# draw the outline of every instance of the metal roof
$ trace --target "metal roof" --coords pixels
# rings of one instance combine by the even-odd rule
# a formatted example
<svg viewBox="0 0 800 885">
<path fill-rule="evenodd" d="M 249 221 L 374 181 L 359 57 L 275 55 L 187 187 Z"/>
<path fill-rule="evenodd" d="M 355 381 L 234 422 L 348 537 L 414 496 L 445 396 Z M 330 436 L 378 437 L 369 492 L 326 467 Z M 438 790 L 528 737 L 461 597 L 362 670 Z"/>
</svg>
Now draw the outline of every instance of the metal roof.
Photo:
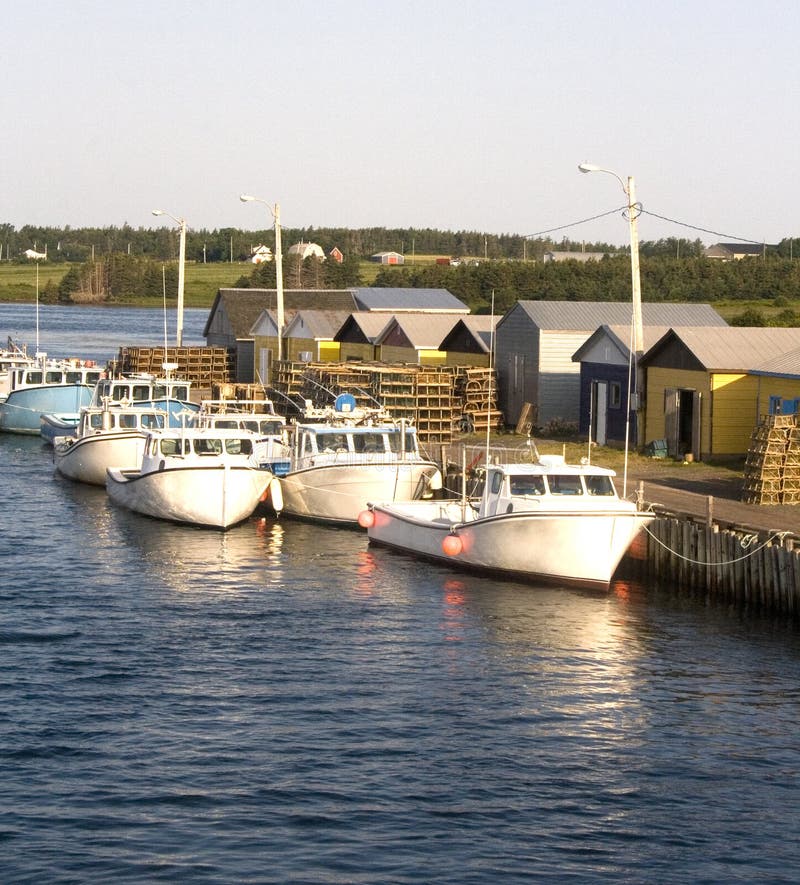
<svg viewBox="0 0 800 885">
<path fill-rule="evenodd" d="M 624 325 L 630 323 L 633 305 L 629 302 L 554 301 L 535 301 L 521 300 L 517 304 L 530 318 L 537 327 L 544 330 L 564 330 L 593 332 L 602 325 Z M 668 327 L 685 326 L 727 326 L 725 320 L 708 304 L 664 303 L 642 303 L 643 325 L 659 325 Z M 513 309 L 500 322 L 504 322 Z"/>
<path fill-rule="evenodd" d="M 626 360 L 630 357 L 632 340 L 631 331 L 631 325 L 610 325 L 604 324 L 593 333 L 575 353 L 571 359 L 577 362 L 603 338 L 608 338 Z M 670 327 L 666 326 L 643 326 L 643 346 L 645 352 L 653 346 L 669 331 Z"/>
<path fill-rule="evenodd" d="M 359 310 L 421 311 L 444 312 L 452 313 L 459 312 L 469 314 L 469 308 L 446 289 L 388 287 L 384 288 L 374 287 L 370 288 L 355 288 L 351 290 Z"/>
<path fill-rule="evenodd" d="M 349 311 L 299 310 L 287 325 L 284 333 L 286 337 L 292 337 L 296 327 L 301 321 L 306 327 L 303 337 L 308 337 L 319 340 L 324 339 L 333 340 L 335 335 L 351 314 Z"/>
<path fill-rule="evenodd" d="M 414 349 L 437 350 L 442 341 L 462 317 L 457 314 L 402 313 L 393 317 L 376 340 L 376 344 L 382 344 L 391 331 L 398 325 Z"/>
<path fill-rule="evenodd" d="M 683 328 L 671 329 L 643 358 L 644 363 L 651 362 L 662 348 L 676 339 L 690 352 L 707 371 L 750 372 L 768 373 L 772 367 L 777 366 L 793 352 L 800 349 L 800 328 L 764 327 L 729 327 L 714 329 L 712 334 L 707 328 Z"/>
</svg>

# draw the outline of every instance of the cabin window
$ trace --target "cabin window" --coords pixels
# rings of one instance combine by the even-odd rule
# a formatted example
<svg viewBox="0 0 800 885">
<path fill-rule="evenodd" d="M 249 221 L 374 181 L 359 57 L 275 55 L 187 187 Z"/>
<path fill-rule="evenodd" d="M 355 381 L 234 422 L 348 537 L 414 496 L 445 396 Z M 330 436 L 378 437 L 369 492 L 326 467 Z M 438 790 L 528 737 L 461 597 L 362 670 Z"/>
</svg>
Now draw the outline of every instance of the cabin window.
<svg viewBox="0 0 800 885">
<path fill-rule="evenodd" d="M 557 495 L 583 495 L 583 490 L 579 475 L 554 475 L 548 477 L 548 483 L 552 494 Z"/>
<path fill-rule="evenodd" d="M 162 385 L 154 385 L 152 392 L 152 399 L 163 399 L 167 397 L 167 390 L 166 386 Z"/>
<path fill-rule="evenodd" d="M 86 381 L 90 384 L 95 385 L 100 381 L 102 373 L 98 371 L 87 373 L 85 377 Z"/>
<path fill-rule="evenodd" d="M 227 453 L 234 455 L 248 455 L 252 454 L 252 442 L 248 439 L 240 439 L 229 439 L 225 440 L 225 448 Z"/>
<path fill-rule="evenodd" d="M 102 429 L 102 413 L 92 413 L 89 417 L 89 422 L 90 426 L 94 429 Z"/>
<path fill-rule="evenodd" d="M 388 437 L 389 441 L 390 451 L 397 453 L 401 451 L 402 436 L 399 430 L 389 431 Z M 405 451 L 409 453 L 417 453 L 416 435 L 413 431 L 407 430 L 405 434 Z"/>
<path fill-rule="evenodd" d="M 64 377 L 62 372 L 58 371 L 48 371 L 45 375 L 45 383 L 52 384 L 58 384 L 62 383 Z"/>
<path fill-rule="evenodd" d="M 150 389 L 148 385 L 134 385 L 132 389 L 132 399 L 135 401 L 142 402 L 148 400 L 150 397 Z"/>
<path fill-rule="evenodd" d="M 610 496 L 615 496 L 615 491 L 612 480 L 609 476 L 586 476 L 586 486 L 589 495 Z"/>
<path fill-rule="evenodd" d="M 491 491 L 494 494 L 498 494 L 501 490 L 503 482 L 503 474 L 498 471 L 492 474 Z"/>
<path fill-rule="evenodd" d="M 545 491 L 543 478 L 540 476 L 511 476 L 510 483 L 511 494 L 516 496 L 533 495 L 543 495 Z"/>
<path fill-rule="evenodd" d="M 27 373 L 26 380 L 28 384 L 41 384 L 43 376 L 41 371 L 32 371 Z"/>
<path fill-rule="evenodd" d="M 78 384 L 82 383 L 83 377 L 80 372 L 66 372 L 66 383 L 71 384 Z"/>
<path fill-rule="evenodd" d="M 221 455 L 223 448 L 221 439 L 215 439 L 199 438 L 195 440 L 195 452 L 199 455 Z"/>
<path fill-rule="evenodd" d="M 114 385 L 112 392 L 112 399 L 116 401 L 121 401 L 124 399 L 130 399 L 130 388 L 126 385 Z"/>
<path fill-rule="evenodd" d="M 130 414 L 119 414 L 119 427 L 126 429 L 135 429 L 137 425 L 136 419 L 136 415 Z"/>
<path fill-rule="evenodd" d="M 163 416 L 155 414 L 144 414 L 141 418 L 141 425 L 145 428 L 163 428 L 164 424 Z"/>
<path fill-rule="evenodd" d="M 239 420 L 223 419 L 219 419 L 214 421 L 214 427 L 220 429 L 239 429 Z"/>
<path fill-rule="evenodd" d="M 188 401 L 189 395 L 188 388 L 184 386 L 175 386 L 172 390 L 172 398 L 181 400 Z"/>
<path fill-rule="evenodd" d="M 354 450 L 358 453 L 384 453 L 384 446 L 383 435 L 379 433 L 371 432 L 367 433 L 353 434 L 353 442 Z"/>
<path fill-rule="evenodd" d="M 610 382 L 608 386 L 608 406 L 611 408 L 620 408 L 621 404 L 621 386 L 619 382 Z"/>
<path fill-rule="evenodd" d="M 176 438 L 165 438 L 160 440 L 160 450 L 163 455 L 168 456 L 180 455 L 184 453 L 184 445 L 187 453 L 189 449 L 189 441 Z"/>
<path fill-rule="evenodd" d="M 281 421 L 267 420 L 262 420 L 260 423 L 259 431 L 264 434 L 275 435 L 280 435 L 284 426 Z"/>
<path fill-rule="evenodd" d="M 319 452 L 347 452 L 348 448 L 347 435 L 342 433 L 321 433 L 317 435 L 317 444 Z"/>
</svg>

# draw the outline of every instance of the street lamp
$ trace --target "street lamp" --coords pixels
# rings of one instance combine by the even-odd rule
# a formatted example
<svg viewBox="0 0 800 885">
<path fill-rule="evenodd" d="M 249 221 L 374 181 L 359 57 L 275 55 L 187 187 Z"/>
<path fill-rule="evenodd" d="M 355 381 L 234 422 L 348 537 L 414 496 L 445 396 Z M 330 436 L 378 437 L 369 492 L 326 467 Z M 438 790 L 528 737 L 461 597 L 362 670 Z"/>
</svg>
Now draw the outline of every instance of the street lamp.
<svg viewBox="0 0 800 885">
<path fill-rule="evenodd" d="M 590 163 L 582 163 L 577 167 L 582 173 L 599 172 L 610 174 L 619 181 L 627 198 L 627 214 L 629 223 L 630 239 L 632 290 L 633 329 L 635 362 L 635 385 L 634 402 L 628 404 L 627 414 L 629 417 L 631 405 L 635 408 L 636 416 L 637 445 L 641 443 L 644 435 L 643 418 L 641 407 L 643 384 L 641 365 L 641 358 L 643 354 L 643 329 L 639 259 L 639 248 L 637 220 L 642 208 L 636 201 L 634 177 L 628 176 L 627 183 L 615 172 Z M 626 454 L 623 484 L 624 494 L 627 489 L 627 475 L 628 421 L 626 421 Z"/>
<path fill-rule="evenodd" d="M 282 360 L 282 334 L 284 322 L 284 297 L 280 213 L 280 207 L 277 202 L 273 205 L 264 199 L 247 194 L 241 194 L 239 199 L 243 202 L 256 202 L 264 204 L 268 208 L 272 215 L 274 222 L 275 244 L 276 277 L 277 303 L 277 361 Z"/>
<path fill-rule="evenodd" d="M 180 228 L 179 262 L 177 308 L 177 323 L 176 342 L 178 347 L 182 347 L 183 327 L 185 270 L 186 230 L 186 221 L 160 209 L 154 209 L 151 213 L 155 216 L 166 216 L 172 219 Z"/>
</svg>

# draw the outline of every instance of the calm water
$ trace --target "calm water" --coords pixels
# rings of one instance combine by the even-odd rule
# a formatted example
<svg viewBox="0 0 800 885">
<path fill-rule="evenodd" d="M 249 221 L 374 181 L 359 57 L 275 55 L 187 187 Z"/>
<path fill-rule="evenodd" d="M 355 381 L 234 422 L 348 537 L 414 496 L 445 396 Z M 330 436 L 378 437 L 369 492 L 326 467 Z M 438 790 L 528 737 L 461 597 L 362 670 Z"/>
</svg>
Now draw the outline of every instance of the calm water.
<svg viewBox="0 0 800 885">
<path fill-rule="evenodd" d="M 648 588 L 617 582 L 609 595 L 521 585 L 465 576 L 367 546 L 361 532 L 255 519 L 225 534 L 157 523 L 110 506 L 104 492 L 55 478 L 49 453 L 36 438 L 0 435 L 4 495 L 0 526 L 0 882 L 45 883 L 186 881 L 206 883 L 795 882 L 800 828 L 800 642 L 793 626 L 770 620 L 755 621 Z M 121 321 L 143 329 L 142 313 L 81 309 L 80 328 L 87 344 L 114 353 Z"/>
</svg>

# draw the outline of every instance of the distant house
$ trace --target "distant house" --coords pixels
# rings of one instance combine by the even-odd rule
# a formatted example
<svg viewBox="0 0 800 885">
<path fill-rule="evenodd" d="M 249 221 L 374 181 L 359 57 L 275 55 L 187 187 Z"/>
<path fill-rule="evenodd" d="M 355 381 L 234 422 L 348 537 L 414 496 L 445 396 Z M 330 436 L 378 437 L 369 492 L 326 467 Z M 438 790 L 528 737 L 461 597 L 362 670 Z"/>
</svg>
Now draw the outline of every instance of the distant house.
<svg viewBox="0 0 800 885">
<path fill-rule="evenodd" d="M 645 439 L 667 439 L 669 454 L 677 456 L 690 452 L 696 458 L 740 456 L 748 451 L 752 432 L 765 414 L 795 410 L 800 401 L 800 328 L 758 327 L 727 327 L 710 331 L 703 328 L 672 328 L 644 354 L 641 363 L 646 374 Z"/>
<path fill-rule="evenodd" d="M 762 257 L 766 248 L 774 248 L 768 247 L 764 244 L 746 243 L 718 243 L 708 247 L 704 251 L 704 256 L 707 258 L 726 261 L 740 260 L 747 257 Z"/>
<path fill-rule="evenodd" d="M 328 256 L 329 258 L 336 263 L 341 264 L 344 260 L 344 255 L 338 247 L 335 246 L 329 251 Z"/>
<path fill-rule="evenodd" d="M 526 402 L 535 408 L 535 425 L 542 427 L 555 420 L 577 424 L 580 412 L 580 365 L 572 360 L 573 354 L 603 324 L 630 325 L 632 310 L 630 302 L 518 301 L 498 323 L 495 335 L 495 348 L 500 397 L 498 406 L 510 424 L 515 424 Z M 644 325 L 678 326 L 691 325 L 726 326 L 725 321 L 708 305 L 646 303 L 642 307 Z"/>
<path fill-rule="evenodd" d="M 29 249 L 24 251 L 23 255 L 29 260 L 47 260 L 47 252 L 42 253 L 37 251 L 33 249 Z"/>
<path fill-rule="evenodd" d="M 370 258 L 371 261 L 382 264 L 391 265 L 400 265 L 404 264 L 404 256 L 399 253 L 391 251 L 386 251 L 373 254 Z"/>
<path fill-rule="evenodd" d="M 271 262 L 273 257 L 271 249 L 264 245 L 259 245 L 252 248 L 250 261 L 255 264 Z"/>
<path fill-rule="evenodd" d="M 600 260 L 610 254 L 613 256 L 614 253 L 574 251 L 549 251 L 544 253 L 543 258 L 543 262 L 561 262 L 571 260 L 580 262 L 584 262 Z"/>
<path fill-rule="evenodd" d="M 490 315 L 470 315 L 461 317 L 439 345 L 439 350 L 447 354 L 446 361 L 448 365 L 490 366 L 492 352 L 493 334 L 498 318 Z"/>
<path fill-rule="evenodd" d="M 289 247 L 288 251 L 288 255 L 298 257 L 301 261 L 310 258 L 315 258 L 324 261 L 326 257 L 324 252 L 318 244 L 312 243 L 300 242 Z"/>
</svg>

